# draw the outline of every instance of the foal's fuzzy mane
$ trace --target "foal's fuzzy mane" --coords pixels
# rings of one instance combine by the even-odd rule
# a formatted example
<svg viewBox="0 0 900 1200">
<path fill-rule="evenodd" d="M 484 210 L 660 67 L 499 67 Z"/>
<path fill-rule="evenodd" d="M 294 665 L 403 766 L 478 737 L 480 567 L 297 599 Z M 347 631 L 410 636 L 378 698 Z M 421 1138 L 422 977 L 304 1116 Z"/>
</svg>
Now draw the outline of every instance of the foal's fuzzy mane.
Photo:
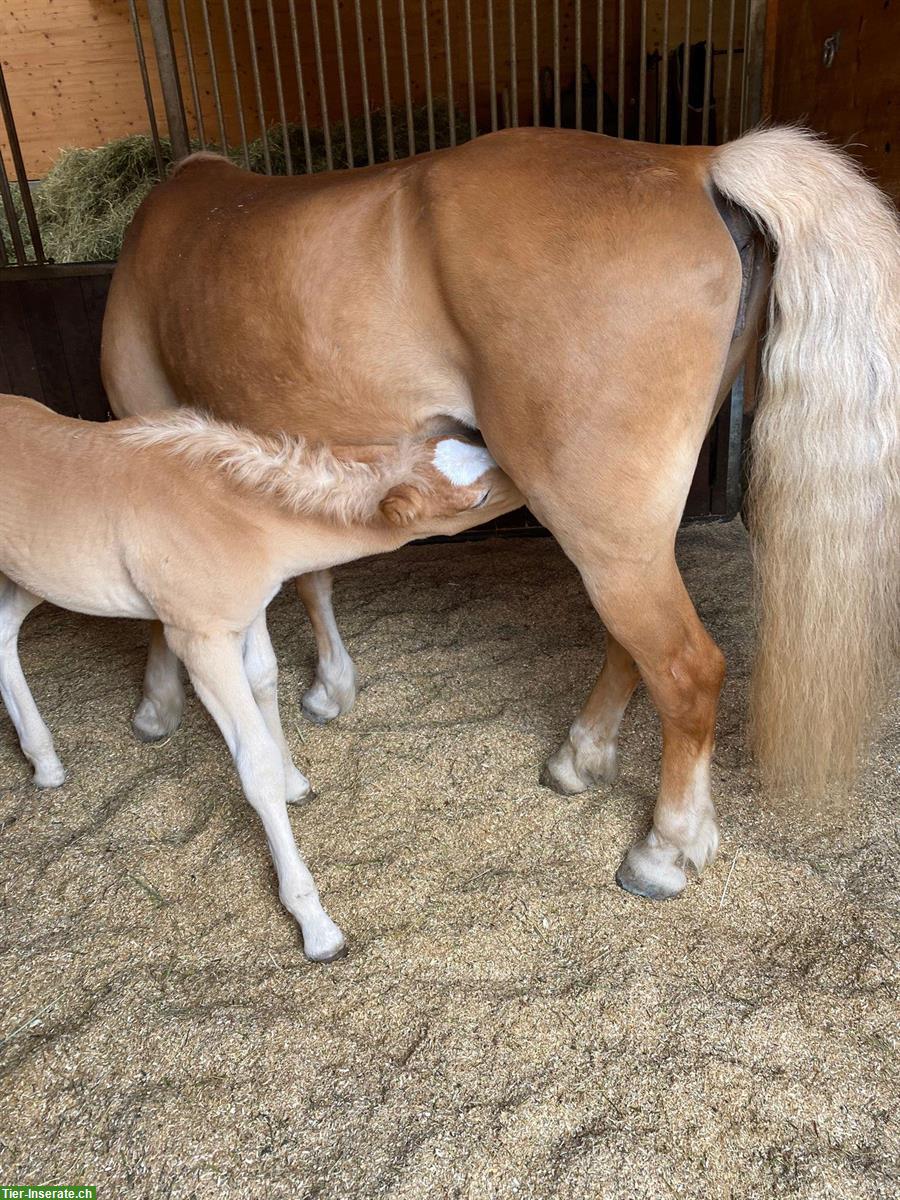
<svg viewBox="0 0 900 1200">
<path fill-rule="evenodd" d="M 191 465 L 210 465 L 242 488 L 273 499 L 281 507 L 294 514 L 315 516 L 343 525 L 372 521 L 385 494 L 400 483 L 426 487 L 427 448 L 423 442 L 409 439 L 385 447 L 382 453 L 371 463 L 339 458 L 324 445 L 314 445 L 300 437 L 258 434 L 191 409 L 181 409 L 170 414 L 145 418 L 121 431 L 122 439 L 135 447 L 159 447 Z"/>
</svg>

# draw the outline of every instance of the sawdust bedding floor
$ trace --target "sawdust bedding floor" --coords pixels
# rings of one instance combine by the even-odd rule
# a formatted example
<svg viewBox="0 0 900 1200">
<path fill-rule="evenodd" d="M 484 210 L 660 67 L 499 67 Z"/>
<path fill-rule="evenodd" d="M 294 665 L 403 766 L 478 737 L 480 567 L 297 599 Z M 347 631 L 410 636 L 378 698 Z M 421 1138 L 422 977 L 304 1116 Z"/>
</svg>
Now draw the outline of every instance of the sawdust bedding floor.
<svg viewBox="0 0 900 1200">
<path fill-rule="evenodd" d="M 280 906 L 265 842 L 211 721 L 193 698 L 180 731 L 164 745 L 140 745 L 128 731 L 144 659 L 144 627 L 40 609 L 23 629 L 23 663 L 71 777 L 59 792 L 35 792 L 4 714 L 0 720 L 0 813 L 3 895 L 0 941 L 0 1182 L 94 1182 L 100 1197 L 525 1197 L 594 1198 L 895 1196 L 897 1187 L 896 888 L 897 713 L 888 722 L 846 821 L 800 821 L 764 811 L 744 749 L 743 725 L 752 642 L 747 537 L 738 522 L 687 528 L 678 556 L 702 618 L 729 658 L 713 779 L 724 835 L 719 861 L 678 900 L 657 906 L 623 894 L 612 881 L 622 851 L 646 825 L 656 785 L 660 733 L 645 694 L 637 694 L 622 729 L 622 775 L 616 786 L 567 800 L 538 786 L 538 770 L 590 688 L 602 655 L 600 629 L 574 570 L 550 539 L 420 546 L 340 572 L 336 608 L 364 685 L 355 710 L 322 729 L 299 720 L 298 699 L 311 674 L 312 640 L 296 600 L 285 590 L 270 611 L 289 741 L 318 794 L 291 821 L 330 910 L 348 935 L 350 956 L 326 969 L 305 962 L 294 925 Z"/>
</svg>

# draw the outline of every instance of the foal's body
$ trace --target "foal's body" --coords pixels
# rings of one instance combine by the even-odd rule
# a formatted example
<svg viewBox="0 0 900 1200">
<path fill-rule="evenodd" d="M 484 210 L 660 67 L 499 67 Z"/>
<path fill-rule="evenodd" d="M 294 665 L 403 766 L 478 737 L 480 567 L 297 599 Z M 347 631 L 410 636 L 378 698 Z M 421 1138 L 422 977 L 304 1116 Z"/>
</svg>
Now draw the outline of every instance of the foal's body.
<svg viewBox="0 0 900 1200">
<path fill-rule="evenodd" d="M 347 458 L 317 460 L 324 484 L 300 453 L 286 465 L 258 441 L 190 415 L 154 422 L 126 421 L 97 426 L 60 417 L 33 401 L 0 395 L 0 692 L 40 786 L 60 786 L 65 773 L 23 677 L 17 654 L 18 629 L 29 612 L 43 600 L 87 614 L 157 619 L 153 661 L 169 680 L 183 660 L 200 697 L 219 726 L 233 756 L 248 800 L 262 818 L 278 874 L 282 901 L 302 926 L 306 954 L 323 961 L 341 952 L 344 938 L 322 908 L 312 879 L 294 843 L 284 805 L 307 795 L 310 785 L 291 761 L 278 714 L 276 661 L 266 629 L 265 608 L 286 577 L 400 546 L 415 536 L 452 533 L 514 507 L 521 499 L 482 448 L 452 441 L 465 468 L 465 483 L 457 486 L 437 468 L 448 439 L 427 446 L 356 451 L 368 466 Z M 344 503 L 341 494 L 356 488 L 357 501 Z M 310 480 L 301 502 L 294 486 Z M 219 440 L 206 451 L 211 435 Z"/>
<path fill-rule="evenodd" d="M 708 780 L 723 659 L 696 616 L 674 560 L 674 539 L 702 441 L 745 353 L 765 297 L 764 273 L 747 290 L 738 250 L 715 202 L 724 195 L 764 229 L 775 248 L 773 325 L 755 458 L 763 625 L 756 697 L 759 760 L 769 774 L 815 791 L 850 774 L 872 710 L 894 610 L 888 594 L 897 563 L 898 234 L 890 209 L 845 159 L 796 130 L 763 130 L 721 147 L 658 147 L 572 131 L 518 129 L 489 136 L 452 150 L 358 171 L 291 179 L 255 177 L 211 156 L 195 157 L 148 197 L 129 232 L 113 282 L 104 327 L 103 372 L 117 414 L 151 411 L 191 400 L 258 430 L 318 431 L 335 440 L 373 440 L 460 423 L 479 427 L 489 448 L 575 563 L 608 633 L 608 658 L 596 686 L 544 776 L 558 790 L 574 794 L 614 775 L 618 726 L 637 680 L 643 677 L 663 723 L 663 761 L 652 831 L 628 855 L 619 879 L 632 890 L 654 898 L 674 895 L 685 886 L 685 863 L 701 868 L 716 853 L 717 829 Z M 338 683 L 319 676 L 331 716 L 352 698 L 352 674 L 328 609 L 328 580 L 300 584 Z"/>
</svg>

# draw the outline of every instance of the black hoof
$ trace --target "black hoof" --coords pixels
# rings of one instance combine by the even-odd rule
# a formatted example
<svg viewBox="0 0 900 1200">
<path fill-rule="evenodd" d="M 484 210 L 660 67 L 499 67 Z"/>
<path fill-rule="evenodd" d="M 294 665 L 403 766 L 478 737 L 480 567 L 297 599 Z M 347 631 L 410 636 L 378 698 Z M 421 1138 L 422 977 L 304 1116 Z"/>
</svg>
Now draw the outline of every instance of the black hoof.
<svg viewBox="0 0 900 1200">
<path fill-rule="evenodd" d="M 301 711 L 304 718 L 311 723 L 317 725 L 324 725 L 336 718 L 327 717 L 315 712 L 304 705 L 301 705 Z"/>
<path fill-rule="evenodd" d="M 619 867 L 615 876 L 615 880 L 619 887 L 630 894 L 639 898 L 660 901 L 676 898 L 681 892 L 668 892 L 661 888 L 638 877 L 628 865 L 626 859 Z"/>
<path fill-rule="evenodd" d="M 144 744 L 154 744 L 163 742 L 173 736 L 175 730 L 158 734 L 149 734 L 133 724 L 132 731 L 135 737 Z"/>
</svg>

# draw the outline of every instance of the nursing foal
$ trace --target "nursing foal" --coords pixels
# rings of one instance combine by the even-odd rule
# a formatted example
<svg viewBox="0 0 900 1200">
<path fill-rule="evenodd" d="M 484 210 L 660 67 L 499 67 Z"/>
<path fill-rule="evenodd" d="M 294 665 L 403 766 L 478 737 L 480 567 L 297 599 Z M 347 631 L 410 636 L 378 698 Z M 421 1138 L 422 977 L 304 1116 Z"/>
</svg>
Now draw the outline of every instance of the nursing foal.
<svg viewBox="0 0 900 1200">
<path fill-rule="evenodd" d="M 165 636 L 157 650 L 177 676 L 177 659 L 184 661 L 198 695 L 219 726 L 235 762 L 246 798 L 261 817 L 278 875 L 281 901 L 301 926 L 305 952 L 313 960 L 328 961 L 343 951 L 344 937 L 321 905 L 316 887 L 294 841 L 285 805 L 307 795 L 310 785 L 291 760 L 278 712 L 276 660 L 266 627 L 266 608 L 285 578 L 394 548 L 420 536 L 454 533 L 519 505 L 521 498 L 483 447 L 448 437 L 341 451 L 311 447 L 300 438 L 263 438 L 186 410 L 160 418 L 95 425 L 57 416 L 34 401 L 0 395 L 0 692 L 39 787 L 62 785 L 66 775 L 22 673 L 17 650 L 18 629 L 29 612 L 44 600 L 87 614 L 158 619 Z"/>
</svg>

